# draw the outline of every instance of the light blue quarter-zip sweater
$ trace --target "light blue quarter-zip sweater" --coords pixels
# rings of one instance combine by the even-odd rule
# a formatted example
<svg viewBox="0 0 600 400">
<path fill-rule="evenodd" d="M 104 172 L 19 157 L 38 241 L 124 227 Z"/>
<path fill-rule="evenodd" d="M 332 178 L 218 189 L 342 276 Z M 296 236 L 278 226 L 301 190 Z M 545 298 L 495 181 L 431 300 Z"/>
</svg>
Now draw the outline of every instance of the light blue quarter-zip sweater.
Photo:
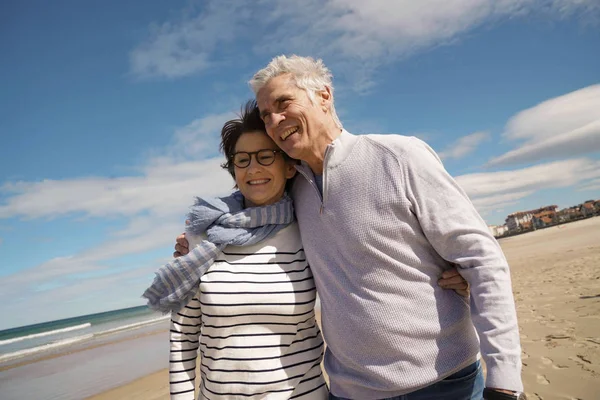
<svg viewBox="0 0 600 400">
<path fill-rule="evenodd" d="M 418 138 L 395 135 L 354 135 L 344 132 L 327 148 L 324 163 L 322 196 L 315 184 L 313 173 L 306 164 L 299 165 L 292 192 L 303 243 L 321 301 L 323 332 L 327 346 L 324 362 L 333 395 L 355 399 L 378 399 L 406 394 L 437 382 L 477 360 L 480 349 L 487 366 L 487 386 L 522 391 L 519 333 L 508 265 L 500 247 L 464 192 L 445 170 L 433 150 Z M 452 291 L 441 288 L 436 284 L 442 272 L 451 267 L 451 263 L 458 264 L 460 273 L 471 285 L 471 302 Z"/>
</svg>

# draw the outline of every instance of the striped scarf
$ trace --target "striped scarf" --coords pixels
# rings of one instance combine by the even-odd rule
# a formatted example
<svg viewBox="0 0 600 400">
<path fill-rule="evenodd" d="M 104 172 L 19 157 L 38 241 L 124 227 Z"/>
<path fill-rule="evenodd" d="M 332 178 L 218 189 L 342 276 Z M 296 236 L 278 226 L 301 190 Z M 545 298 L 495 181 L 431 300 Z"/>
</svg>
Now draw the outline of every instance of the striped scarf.
<svg viewBox="0 0 600 400">
<path fill-rule="evenodd" d="M 293 202 L 287 194 L 275 204 L 260 207 L 244 208 L 244 198 L 239 191 L 227 197 L 207 199 L 197 198 L 188 216 L 189 223 L 186 228 L 186 233 L 192 235 L 206 235 L 206 239 L 186 255 L 175 259 L 159 269 L 152 284 L 141 296 L 147 299 L 150 308 L 164 313 L 178 311 L 188 303 L 195 295 L 201 278 L 227 245 L 242 246 L 252 245 L 274 235 L 294 221 Z"/>
</svg>

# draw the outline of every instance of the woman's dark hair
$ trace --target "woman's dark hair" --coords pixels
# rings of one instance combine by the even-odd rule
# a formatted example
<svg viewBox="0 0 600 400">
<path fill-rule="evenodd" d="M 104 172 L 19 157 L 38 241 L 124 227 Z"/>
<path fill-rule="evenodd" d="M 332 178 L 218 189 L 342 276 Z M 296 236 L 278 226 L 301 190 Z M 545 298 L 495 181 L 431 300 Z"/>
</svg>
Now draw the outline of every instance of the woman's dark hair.
<svg viewBox="0 0 600 400">
<path fill-rule="evenodd" d="M 264 123 L 260 117 L 260 113 L 257 104 L 255 100 L 248 100 L 242 108 L 239 118 L 228 121 L 225 123 L 221 131 L 221 138 L 220 149 L 224 154 L 226 158 L 226 162 L 220 165 L 222 168 L 227 169 L 231 176 L 235 179 L 234 167 L 232 159 L 238 139 L 245 133 L 258 131 L 266 133 L 266 129 Z M 289 159 L 289 157 L 283 152 L 284 158 Z"/>
<path fill-rule="evenodd" d="M 255 100 L 248 100 L 242 108 L 239 118 L 228 121 L 225 123 L 221 131 L 221 138 L 220 149 L 224 154 L 226 158 L 226 162 L 221 165 L 222 168 L 227 169 L 231 176 L 235 179 L 234 168 L 232 157 L 235 152 L 235 148 L 238 140 L 242 134 L 255 131 L 266 132 L 265 126 L 260 116 L 257 104 Z"/>
</svg>

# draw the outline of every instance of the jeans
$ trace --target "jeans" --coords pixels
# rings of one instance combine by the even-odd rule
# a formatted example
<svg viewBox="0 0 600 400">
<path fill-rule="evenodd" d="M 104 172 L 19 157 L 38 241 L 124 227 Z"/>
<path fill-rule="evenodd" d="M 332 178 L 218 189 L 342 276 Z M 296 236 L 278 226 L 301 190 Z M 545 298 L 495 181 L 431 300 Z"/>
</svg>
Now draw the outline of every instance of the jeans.
<svg viewBox="0 0 600 400">
<path fill-rule="evenodd" d="M 479 361 L 474 363 L 438 382 L 426 387 L 407 394 L 389 398 L 384 400 L 483 400 L 483 392 L 485 385 L 482 368 Z M 351 400 L 343 398 L 330 394 L 329 400 Z"/>
</svg>

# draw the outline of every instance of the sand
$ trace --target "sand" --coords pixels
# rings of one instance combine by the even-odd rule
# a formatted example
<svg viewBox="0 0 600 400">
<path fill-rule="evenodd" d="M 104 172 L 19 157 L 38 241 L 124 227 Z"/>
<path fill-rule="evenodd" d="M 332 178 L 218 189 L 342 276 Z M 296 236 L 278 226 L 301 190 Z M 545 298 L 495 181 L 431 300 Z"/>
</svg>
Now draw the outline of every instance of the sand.
<svg viewBox="0 0 600 400">
<path fill-rule="evenodd" d="M 592 400 L 600 398 L 600 217 L 597 217 L 499 240 L 511 266 L 513 286 L 519 319 L 523 352 L 523 379 L 528 397 L 535 400 L 572 399 Z M 90 398 L 94 400 L 113 400 L 118 399 L 141 400 L 168 399 L 168 372 L 164 370 Z"/>
<path fill-rule="evenodd" d="M 499 240 L 511 267 L 515 299 L 517 307 L 523 352 L 523 377 L 526 391 L 531 399 L 600 399 L 600 216 L 589 219 L 562 225 L 510 238 Z"/>
</svg>

